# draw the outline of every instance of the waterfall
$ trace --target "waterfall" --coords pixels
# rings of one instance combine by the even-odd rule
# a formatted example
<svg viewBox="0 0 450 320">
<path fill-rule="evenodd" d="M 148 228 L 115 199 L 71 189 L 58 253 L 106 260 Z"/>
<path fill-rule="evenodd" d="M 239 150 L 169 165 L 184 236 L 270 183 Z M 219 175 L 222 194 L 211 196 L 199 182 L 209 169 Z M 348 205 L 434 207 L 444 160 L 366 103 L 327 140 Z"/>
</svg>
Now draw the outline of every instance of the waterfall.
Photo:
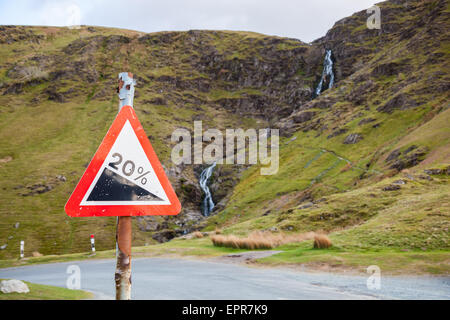
<svg viewBox="0 0 450 320">
<path fill-rule="evenodd" d="M 209 216 L 209 215 L 214 208 L 215 205 L 212 199 L 212 197 L 211 193 L 207 184 L 209 179 L 211 176 L 216 165 L 216 161 L 213 164 L 202 171 L 200 176 L 199 183 L 202 190 L 205 194 L 205 196 L 203 200 L 203 204 L 202 213 L 205 216 Z"/>
<path fill-rule="evenodd" d="M 319 83 L 315 91 L 315 96 L 319 96 L 322 91 L 324 83 L 326 83 L 327 78 L 329 77 L 328 87 L 327 89 L 333 88 L 332 87 L 334 83 L 333 62 L 331 58 L 332 52 L 331 50 L 327 50 L 326 53 L 324 61 L 324 66 L 321 78 Z"/>
</svg>

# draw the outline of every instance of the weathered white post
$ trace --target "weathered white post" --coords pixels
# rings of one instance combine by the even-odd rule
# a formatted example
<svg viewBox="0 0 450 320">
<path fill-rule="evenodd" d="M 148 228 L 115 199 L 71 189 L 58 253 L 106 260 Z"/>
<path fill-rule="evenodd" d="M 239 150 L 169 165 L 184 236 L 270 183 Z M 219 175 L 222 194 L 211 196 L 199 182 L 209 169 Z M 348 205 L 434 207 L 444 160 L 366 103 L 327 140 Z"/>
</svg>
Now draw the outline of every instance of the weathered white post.
<svg viewBox="0 0 450 320">
<path fill-rule="evenodd" d="M 20 241 L 20 257 L 21 259 L 24 258 L 24 241 L 22 241 L 24 240 Z"/>
<path fill-rule="evenodd" d="M 119 216 L 117 219 L 116 244 L 116 255 L 117 261 L 115 274 L 116 296 L 116 300 L 131 300 L 131 258 L 132 228 L 132 221 L 131 216 Z M 119 96 L 119 113 L 121 108 L 127 105 L 133 107 L 134 89 L 135 81 L 133 78 L 133 74 L 129 72 L 123 72 L 119 74 L 119 83 L 117 91 Z"/>
<path fill-rule="evenodd" d="M 91 234 L 90 238 L 91 244 L 91 249 L 93 254 L 95 254 L 95 239 L 94 234 Z"/>
</svg>

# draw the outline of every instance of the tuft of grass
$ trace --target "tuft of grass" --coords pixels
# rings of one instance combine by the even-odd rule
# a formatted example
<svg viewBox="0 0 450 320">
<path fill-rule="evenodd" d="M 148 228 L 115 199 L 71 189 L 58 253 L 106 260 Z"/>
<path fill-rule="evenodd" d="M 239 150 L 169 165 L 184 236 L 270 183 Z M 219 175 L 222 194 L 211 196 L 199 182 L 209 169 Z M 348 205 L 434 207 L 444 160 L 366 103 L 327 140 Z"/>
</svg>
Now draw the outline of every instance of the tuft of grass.
<svg viewBox="0 0 450 320">
<path fill-rule="evenodd" d="M 318 234 L 314 236 L 314 243 L 313 245 L 315 249 L 323 249 L 330 248 L 332 245 L 332 243 L 328 236 L 324 234 Z"/>
<path fill-rule="evenodd" d="M 203 233 L 199 232 L 200 231 L 196 231 L 194 232 L 193 232 L 192 236 L 194 237 L 192 238 L 198 239 L 203 238 Z"/>
<path fill-rule="evenodd" d="M 240 238 L 234 235 L 213 235 L 210 237 L 212 242 L 214 246 L 223 247 L 228 247 L 240 249 L 247 249 L 251 250 L 258 249 L 271 249 L 284 244 L 304 241 L 305 240 L 309 240 L 313 238 L 315 234 L 314 232 L 309 232 L 300 234 L 296 234 L 288 235 L 282 233 L 278 234 L 274 234 L 269 232 L 255 231 L 250 234 L 246 237 Z"/>
</svg>

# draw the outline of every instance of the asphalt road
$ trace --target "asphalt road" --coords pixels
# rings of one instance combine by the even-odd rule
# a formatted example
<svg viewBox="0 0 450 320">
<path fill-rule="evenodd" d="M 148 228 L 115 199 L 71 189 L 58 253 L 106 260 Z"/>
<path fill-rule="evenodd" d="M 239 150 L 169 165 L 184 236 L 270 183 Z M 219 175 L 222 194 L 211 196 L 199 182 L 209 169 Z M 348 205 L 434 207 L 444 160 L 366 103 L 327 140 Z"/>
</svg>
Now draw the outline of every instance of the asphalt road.
<svg viewBox="0 0 450 320">
<path fill-rule="evenodd" d="M 381 277 L 381 288 L 369 290 L 366 285 L 367 277 L 321 273 L 298 272 L 282 269 L 255 268 L 236 264 L 178 259 L 154 258 L 139 258 L 132 261 L 133 278 L 132 299 L 450 299 L 450 278 L 436 277 Z M 92 260 L 90 261 L 70 262 L 0 269 L 0 278 L 13 278 L 43 284 L 65 287 L 69 274 L 65 273 L 69 265 L 78 265 L 81 271 L 81 289 L 93 292 L 97 299 L 112 299 L 115 291 L 114 282 L 115 260 Z"/>
</svg>

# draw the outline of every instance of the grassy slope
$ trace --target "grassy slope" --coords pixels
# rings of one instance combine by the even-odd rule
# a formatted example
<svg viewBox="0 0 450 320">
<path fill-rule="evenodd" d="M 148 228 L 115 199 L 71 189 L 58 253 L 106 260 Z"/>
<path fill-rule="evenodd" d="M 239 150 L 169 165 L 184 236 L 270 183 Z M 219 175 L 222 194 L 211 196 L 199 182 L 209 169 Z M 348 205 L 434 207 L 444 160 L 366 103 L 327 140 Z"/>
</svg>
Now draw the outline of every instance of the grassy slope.
<svg viewBox="0 0 450 320">
<path fill-rule="evenodd" d="M 448 42 L 442 41 L 431 52 L 445 55 L 440 63 L 432 64 L 428 63 L 429 54 L 419 46 L 414 55 L 410 50 L 411 45 L 407 40 L 395 41 L 370 56 L 368 60 L 352 78 L 342 81 L 337 88 L 324 93 L 318 100 L 334 99 L 340 101 L 328 109 L 309 109 L 319 113 L 325 131 L 313 130 L 296 132 L 293 139 L 284 139 L 281 143 L 279 173 L 272 176 L 259 176 L 259 168 L 250 168 L 236 187 L 226 209 L 209 220 L 208 231 L 218 227 L 226 228 L 224 232 L 243 235 L 252 230 L 275 227 L 287 231 L 299 231 L 324 230 L 332 232 L 332 240 L 339 249 L 359 255 L 359 251 L 372 252 L 386 264 L 392 259 L 392 255 L 407 250 L 433 251 L 440 258 L 435 268 L 448 274 L 450 257 L 449 248 L 450 205 L 448 199 L 450 192 L 448 175 L 434 176 L 431 181 L 422 178 L 423 170 L 429 168 L 446 168 L 450 163 L 449 147 L 450 143 L 448 93 L 436 94 L 428 93 L 439 90 L 440 83 L 430 83 L 429 79 L 443 76 L 438 70 L 449 70 L 449 59 Z M 398 173 L 388 167 L 385 159 L 395 149 L 403 150 L 413 145 L 425 148 L 429 151 L 418 165 Z M 419 107 L 385 113 L 377 111 L 377 106 L 382 105 L 398 93 L 396 88 L 400 87 L 402 92 L 421 102 Z M 375 66 L 403 60 L 410 59 L 410 72 L 387 77 L 372 77 L 370 74 Z M 300 262 L 321 259 L 316 251 L 311 255 L 300 249 L 265 259 L 269 261 Z M 377 86 L 368 94 L 362 93 L 367 102 L 363 105 L 353 104 L 348 97 L 359 85 L 358 79 L 372 79 Z M 399 179 L 403 179 L 408 183 L 397 191 L 382 191 L 383 187 Z M 350 133 L 360 133 L 364 139 L 356 144 L 342 144 L 343 140 Z M 348 128 L 348 133 L 330 139 L 326 138 L 335 128 Z M 302 209 L 305 194 L 309 194 L 316 201 L 313 207 Z M 333 250 L 321 256 L 325 261 L 339 260 L 339 254 Z M 417 255 L 423 263 L 433 265 L 433 258 L 425 254 Z M 359 120 L 373 118 L 374 122 L 359 126 Z M 426 27 L 422 27 L 417 35 L 425 34 Z M 361 258 L 360 264 L 364 265 L 369 260 Z M 415 81 L 403 84 L 411 76 Z M 377 129 L 371 126 L 376 123 L 382 124 Z M 356 264 L 359 258 L 354 258 L 350 264 Z M 405 271 L 409 267 L 404 265 L 401 269 Z M 390 252 L 385 255 L 377 252 Z M 400 15 L 399 20 L 406 18 Z"/>
<path fill-rule="evenodd" d="M 30 292 L 26 293 L 13 293 L 5 294 L 0 291 L 0 300 L 75 300 L 88 299 L 92 297 L 91 293 L 80 290 L 73 290 L 52 286 L 30 283 L 25 281 L 25 282 L 30 290 Z"/>
<path fill-rule="evenodd" d="M 245 172 L 225 210 L 210 218 L 206 230 L 213 230 L 217 227 L 224 228 L 224 232 L 243 235 L 253 230 L 275 227 L 287 231 L 306 231 L 322 229 L 330 232 L 335 248 L 329 251 L 310 251 L 309 245 L 283 248 L 289 252 L 265 259 L 266 263 L 299 263 L 314 261 L 352 265 L 382 264 L 385 268 L 428 272 L 449 273 L 449 185 L 448 176 L 433 176 L 432 180 L 421 179 L 425 168 L 445 167 L 449 165 L 450 114 L 448 108 L 448 93 L 434 94 L 436 88 L 426 91 L 427 86 L 443 80 L 447 76 L 437 75 L 442 70 L 448 70 L 449 52 L 448 42 L 442 41 L 432 49 L 433 53 L 445 54 L 437 64 L 428 64 L 429 54 L 424 52 L 412 53 L 408 39 L 394 42 L 371 54 L 352 79 L 343 79 L 337 88 L 323 93 L 319 100 L 335 98 L 338 102 L 329 109 L 310 109 L 317 112 L 325 130 L 297 131 L 293 136 L 297 139 L 285 138 L 281 140 L 279 173 L 272 176 L 260 176 L 258 167 L 251 168 Z M 77 170 L 64 186 L 46 194 L 37 196 L 28 204 L 34 215 L 32 225 L 41 211 L 52 212 L 57 219 L 42 217 L 42 225 L 35 241 L 41 241 L 54 220 L 53 229 L 61 234 L 54 239 L 50 237 L 43 246 L 47 252 L 54 252 L 53 241 L 60 245 L 59 253 L 72 250 L 66 239 L 90 233 L 95 224 L 95 232 L 100 234 L 101 243 L 112 243 L 114 219 L 91 222 L 86 219 L 65 222 L 67 226 L 60 224 L 62 211 L 46 207 L 53 194 L 57 203 L 67 196 L 82 171 L 80 159 L 72 159 L 74 167 L 66 170 L 71 162 L 61 162 L 65 173 Z M 83 118 L 82 127 L 95 133 L 79 132 L 79 128 L 73 128 L 72 135 L 96 135 L 89 150 L 78 150 L 84 161 L 88 161 L 108 124 L 112 119 L 116 101 L 104 101 L 105 109 L 96 114 L 95 119 L 89 119 L 86 110 L 93 111 L 99 103 L 86 102 L 77 115 Z M 428 148 L 427 154 L 418 165 L 399 173 L 391 170 L 385 160 L 392 151 L 399 148 L 403 150 L 412 145 Z M 420 102 L 418 107 L 396 111 L 390 114 L 377 111 L 377 107 L 389 101 L 399 90 Z M 175 241 L 144 250 L 171 250 L 186 252 L 185 244 L 198 251 L 219 252 L 209 244 L 207 238 L 190 242 Z M 375 66 L 385 63 L 402 61 L 409 58 L 410 71 L 387 77 L 373 77 L 369 76 Z M 365 95 L 367 102 L 360 106 L 346 99 L 360 83 L 353 80 L 360 77 L 370 77 L 376 84 L 376 89 Z M 34 131 L 29 135 L 20 126 L 20 113 L 13 113 L 3 123 L 8 139 L 26 137 L 30 140 L 40 134 Z M 11 228 L 27 199 L 18 199 L 10 189 L 6 194 L 9 203 L 2 209 L 5 213 L 16 205 L 14 213 L 2 228 L 21 237 L 20 231 Z M 361 133 L 365 139 L 354 145 L 342 144 L 346 134 L 327 139 L 330 132 L 339 127 L 346 127 L 349 133 Z M 36 172 L 25 170 L 28 159 L 24 157 L 21 164 L 15 168 L 8 164 L 10 182 L 24 179 L 31 174 L 36 182 Z M 151 108 L 148 112 L 154 112 L 149 119 L 161 119 L 166 124 L 171 115 L 162 107 Z M 384 186 L 402 178 L 408 183 L 396 191 L 381 191 Z M 53 151 L 47 161 L 59 156 L 57 136 L 51 144 L 42 140 L 43 145 Z M 213 90 L 206 95 L 212 100 L 237 94 L 219 90 Z M 173 68 L 150 68 L 154 74 L 174 74 Z M 302 210 L 307 193 L 315 200 L 314 206 Z M 229 38 L 224 37 L 214 45 L 226 50 Z M 169 152 L 163 142 L 157 149 L 163 159 Z M 371 117 L 377 121 L 363 125 L 358 124 L 360 120 Z M 9 125 L 18 116 L 15 128 L 20 134 L 16 134 Z M 377 46 L 376 42 L 353 44 L 363 46 Z M 28 154 L 34 162 L 44 155 Z M 171 132 L 162 125 L 154 132 Z M 186 126 L 193 113 L 185 112 Z M 236 53 L 238 58 L 249 52 L 244 50 Z M 152 120 L 148 127 L 158 126 L 159 122 Z M 49 131 L 41 139 L 50 137 L 53 132 Z M 372 128 L 373 123 L 381 123 L 380 127 Z M 56 167 L 50 162 L 47 171 Z M 15 175 L 19 170 L 22 176 L 17 179 Z M 23 221 L 31 215 L 23 213 Z M 74 137 L 71 147 L 77 148 Z M 406 18 L 398 15 L 399 23 Z M 74 102 L 73 110 L 81 107 Z M 94 126 L 98 122 L 103 131 Z M 417 263 L 405 264 L 415 259 Z M 6 142 L 6 150 L 12 146 Z"/>
<path fill-rule="evenodd" d="M 13 157 L 12 161 L 0 164 L 1 186 L 0 221 L 0 243 L 9 245 L 5 250 L 0 251 L 0 257 L 14 257 L 18 253 L 20 240 L 25 240 L 26 257 L 34 251 L 44 254 L 58 254 L 83 251 L 89 247 L 89 234 L 94 233 L 98 250 L 114 249 L 115 235 L 115 218 L 86 218 L 70 219 L 64 212 L 64 205 L 113 120 L 116 114 L 118 101 L 114 90 L 117 73 L 128 65 L 131 70 L 149 70 L 149 74 L 139 73 L 144 78 L 148 76 L 176 75 L 186 79 L 199 76 L 198 72 L 181 63 L 179 53 L 171 55 L 172 61 L 166 61 L 166 53 L 177 48 L 156 46 L 146 47 L 137 44 L 128 50 L 132 51 L 127 55 L 122 54 L 123 48 L 111 50 L 107 55 L 105 49 L 95 51 L 91 58 L 78 55 L 68 58 L 60 51 L 70 43 L 93 35 L 84 29 L 72 30 L 64 28 L 29 28 L 36 34 L 47 35 L 40 43 L 15 42 L 9 45 L 2 45 L 0 49 L 4 69 L 0 71 L 1 81 L 14 82 L 7 75 L 12 66 L 33 54 L 52 55 L 60 69 L 64 68 L 63 59 L 93 60 L 104 75 L 91 87 L 85 81 L 80 84 L 73 80 L 58 81 L 58 91 L 63 92 L 72 88 L 78 91 L 63 103 L 47 100 L 41 93 L 51 85 L 47 82 L 25 87 L 20 95 L 0 95 L 0 158 Z M 174 129 L 180 127 L 192 128 L 192 120 L 201 108 L 204 115 L 204 125 L 218 128 L 259 126 L 258 121 L 236 115 L 205 105 L 176 104 L 168 99 L 168 105 L 157 105 L 147 102 L 159 97 L 165 85 L 153 82 L 151 86 L 142 81 L 138 86 L 135 101 L 136 111 L 161 161 L 169 168 L 171 146 L 167 141 Z M 190 94 L 211 102 L 230 93 L 213 90 L 205 93 L 180 90 L 173 95 Z M 135 37 L 139 33 L 123 30 L 96 27 L 96 35 L 124 35 Z M 28 196 L 20 196 L 30 191 L 26 188 L 37 184 L 54 184 L 50 192 Z M 135 224 L 133 242 L 139 245 L 155 242 L 148 233 L 141 232 Z M 253 34 L 229 32 L 229 37 L 249 37 Z M 162 59 L 167 66 L 159 69 L 148 65 L 148 61 L 155 65 Z M 67 183 L 55 180 L 56 175 L 65 175 Z M 105 97 L 94 99 L 103 90 L 107 90 Z M 158 54 L 165 55 L 156 59 L 151 57 Z M 18 230 L 13 227 L 16 222 L 20 223 Z M 232 94 L 238 97 L 245 90 Z"/>
</svg>

